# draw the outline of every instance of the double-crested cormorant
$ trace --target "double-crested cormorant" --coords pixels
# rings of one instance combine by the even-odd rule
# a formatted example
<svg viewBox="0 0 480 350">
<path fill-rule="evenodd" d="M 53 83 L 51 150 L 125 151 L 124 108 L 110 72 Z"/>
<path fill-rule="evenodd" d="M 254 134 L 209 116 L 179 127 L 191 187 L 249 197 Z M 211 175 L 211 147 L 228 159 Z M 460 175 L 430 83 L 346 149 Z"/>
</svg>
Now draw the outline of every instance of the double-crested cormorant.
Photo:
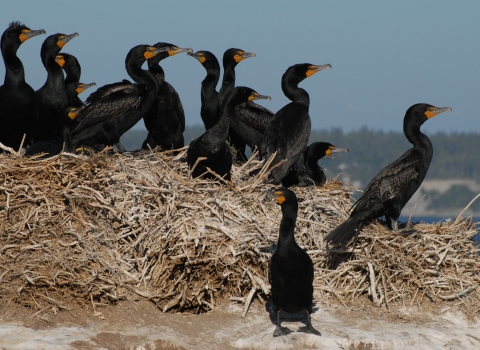
<svg viewBox="0 0 480 350">
<path fill-rule="evenodd" d="M 57 55 L 55 59 L 58 64 L 62 67 L 66 74 L 65 81 L 65 85 L 68 101 L 68 106 L 77 107 L 81 107 L 84 103 L 79 99 L 78 95 L 87 89 L 91 87 L 96 85 L 95 83 L 85 84 L 80 82 L 81 68 L 79 63 L 75 56 L 65 53 Z"/>
<path fill-rule="evenodd" d="M 41 153 L 45 153 L 41 158 L 47 158 L 61 153 L 64 149 L 64 144 L 62 140 L 56 140 L 44 141 L 36 142 L 26 149 L 24 156 L 33 156 Z M 71 120 L 73 125 L 76 118 L 79 112 L 85 107 L 81 106 L 79 107 L 66 107 L 63 113 L 63 117 Z"/>
<path fill-rule="evenodd" d="M 185 117 L 183 107 L 178 94 L 175 90 L 169 83 L 165 81 L 165 75 L 163 70 L 159 63 L 164 58 L 175 55 L 182 52 L 192 52 L 191 48 L 178 48 L 177 46 L 167 43 L 160 42 L 154 45 L 157 48 L 169 47 L 170 49 L 157 55 L 148 61 L 148 67 L 150 72 L 155 75 L 158 83 L 158 92 L 156 100 L 148 112 L 143 117 L 145 125 L 148 131 L 147 139 L 143 142 L 142 149 L 154 148 L 158 146 L 165 150 L 176 149 L 183 147 L 184 143 L 183 133 L 185 129 Z"/>
<path fill-rule="evenodd" d="M 219 108 L 218 93 L 216 90 L 220 75 L 220 66 L 216 57 L 210 51 L 199 51 L 195 53 L 187 53 L 187 55 L 194 57 L 200 62 L 207 71 L 207 75 L 202 82 L 201 93 L 201 110 L 200 115 L 207 131 L 208 130 L 216 125 L 220 116 L 219 113 Z"/>
<path fill-rule="evenodd" d="M 306 147 L 302 155 L 294 166 L 293 165 L 287 175 L 282 180 L 282 184 L 284 187 L 288 187 L 299 184 L 302 186 L 310 186 L 312 185 L 323 186 L 327 180 L 322 168 L 318 166 L 318 160 L 325 157 L 329 157 L 333 158 L 333 153 L 344 152 L 349 152 L 348 148 L 337 148 L 331 144 L 326 142 L 315 142 Z"/>
<path fill-rule="evenodd" d="M 187 153 L 187 161 L 192 172 L 192 177 L 197 177 L 205 173 L 205 177 L 210 178 L 216 178 L 207 172 L 207 167 L 227 180 L 230 180 L 230 171 L 232 163 L 232 157 L 230 149 L 226 142 L 229 129 L 229 121 L 230 117 L 234 112 L 235 107 L 241 103 L 258 99 L 270 99 L 270 97 L 261 95 L 249 88 L 240 86 L 235 88 L 224 105 L 222 116 L 215 126 L 209 129 L 202 135 L 190 143 Z M 207 159 L 196 162 L 201 157 L 206 157 Z"/>
<path fill-rule="evenodd" d="M 386 217 L 388 227 L 397 231 L 397 221 L 402 209 L 419 187 L 425 177 L 433 155 L 433 147 L 428 137 L 420 131 L 421 125 L 430 118 L 445 111 L 451 111 L 450 107 L 438 108 L 428 104 L 415 104 L 406 111 L 403 124 L 404 134 L 413 147 L 404 153 L 399 159 L 382 169 L 368 184 L 359 200 L 354 205 L 349 218 L 326 236 L 325 239 L 335 245 L 340 244 L 354 237 L 356 233 L 360 231 L 363 224 L 383 215 Z"/>
<path fill-rule="evenodd" d="M 248 144 L 252 151 L 256 146 L 259 147 L 264 132 L 274 113 L 263 107 L 253 102 L 249 102 L 238 105 L 235 110 L 235 115 L 231 118 L 229 135 L 230 139 L 230 143 L 236 150 L 236 158 L 241 161 L 245 161 L 247 158 L 245 154 L 245 146 Z M 224 73 L 221 88 L 219 94 L 219 100 L 220 106 L 227 99 L 235 86 L 235 68 L 238 63 L 249 57 L 255 57 L 255 53 L 251 52 L 246 52 L 240 49 L 232 48 L 225 51 L 223 58 Z"/>
<path fill-rule="evenodd" d="M 287 189 L 283 189 L 267 193 L 274 197 L 276 201 L 281 207 L 283 216 L 280 225 L 278 242 L 276 251 L 272 255 L 269 266 L 269 281 L 271 285 L 271 296 L 274 310 L 277 316 L 277 328 L 274 335 L 281 335 L 282 333 L 280 326 L 280 311 L 283 310 L 290 313 L 295 313 L 305 310 L 307 314 L 307 322 L 308 332 L 313 330 L 311 323 L 310 316 L 312 312 L 314 269 L 312 260 L 306 251 L 297 245 L 295 240 L 294 233 L 298 210 L 298 202 L 295 193 Z"/>
<path fill-rule="evenodd" d="M 120 152 L 126 152 L 120 142 L 120 137 L 140 120 L 150 109 L 156 100 L 158 83 L 154 75 L 148 71 L 141 68 L 142 64 L 162 52 L 169 51 L 170 47 L 158 48 L 146 45 L 138 45 L 131 49 L 126 57 L 125 64 L 127 72 L 132 79 L 137 83 L 133 84 L 127 80 L 103 86 L 89 96 L 86 101 L 86 105 L 77 117 L 78 125 L 72 133 L 72 139 L 75 145 L 88 145 L 93 146 L 98 144 L 115 145 Z"/>
<path fill-rule="evenodd" d="M 35 92 L 25 80 L 25 74 L 23 65 L 21 61 L 17 56 L 17 51 L 22 43 L 30 38 L 40 34 L 45 34 L 45 30 L 32 30 L 19 22 L 12 22 L 4 32 L 1 38 L 1 50 L 5 66 L 5 76 L 4 85 L 0 86 L 0 142 L 9 147 L 16 149 L 20 146 L 24 134 L 26 135 L 24 145 L 28 146 L 33 139 L 33 129 L 35 118 Z"/>
<path fill-rule="evenodd" d="M 310 102 L 308 93 L 303 89 L 298 87 L 298 84 L 306 78 L 326 68 L 331 68 L 330 64 L 322 65 L 314 65 L 306 63 L 294 65 L 288 68 L 282 77 L 281 85 L 284 93 L 292 102 L 283 107 L 276 113 L 265 131 L 261 149 L 261 157 L 268 160 L 276 151 L 277 155 L 271 164 L 272 167 L 284 159 L 285 162 L 273 170 L 271 174 L 275 184 L 279 184 L 287 174 L 289 170 L 298 160 L 301 156 L 307 144 L 310 135 L 311 127 L 311 121 L 309 115 L 309 108 Z"/>
<path fill-rule="evenodd" d="M 40 89 L 35 92 L 37 112 L 37 121 L 35 127 L 35 142 L 53 140 L 59 138 L 65 142 L 65 150 L 72 153 L 74 150 L 70 136 L 69 122 L 68 118 L 65 118 L 64 112 L 68 105 L 68 100 L 65 88 L 64 75 L 61 67 L 56 63 L 55 58 L 66 43 L 78 35 L 77 32 L 69 35 L 58 33 L 46 38 L 41 48 L 41 56 L 42 62 L 47 71 L 47 81 Z"/>
</svg>

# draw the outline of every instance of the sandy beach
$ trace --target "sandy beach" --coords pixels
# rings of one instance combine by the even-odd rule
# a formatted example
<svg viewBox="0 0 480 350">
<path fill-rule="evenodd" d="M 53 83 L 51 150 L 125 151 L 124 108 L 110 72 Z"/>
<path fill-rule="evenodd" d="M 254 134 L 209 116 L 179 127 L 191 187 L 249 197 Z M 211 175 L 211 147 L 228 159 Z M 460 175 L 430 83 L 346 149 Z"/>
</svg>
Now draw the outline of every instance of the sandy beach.
<svg viewBox="0 0 480 350">
<path fill-rule="evenodd" d="M 453 310 L 444 305 L 442 310 L 429 311 L 419 312 L 414 308 L 391 311 L 384 309 L 372 309 L 369 305 L 352 307 L 347 310 L 342 306 L 317 304 L 312 315 L 312 324 L 322 335 L 307 334 L 303 332 L 305 320 L 302 315 L 282 315 L 282 326 L 288 335 L 273 338 L 275 326 L 264 305 L 254 302 L 246 317 L 242 318 L 243 307 L 226 301 L 213 311 L 199 315 L 162 313 L 152 303 L 139 299 L 121 303 L 114 307 L 97 308 L 94 313 L 92 306 L 77 307 L 69 311 L 52 311 L 39 317 L 33 316 L 34 312 L 17 305 L 10 305 L 3 310 L 0 320 L 0 349 L 136 349 L 311 349 L 480 349 L 480 332 L 478 320 L 467 320 L 461 312 Z"/>
</svg>

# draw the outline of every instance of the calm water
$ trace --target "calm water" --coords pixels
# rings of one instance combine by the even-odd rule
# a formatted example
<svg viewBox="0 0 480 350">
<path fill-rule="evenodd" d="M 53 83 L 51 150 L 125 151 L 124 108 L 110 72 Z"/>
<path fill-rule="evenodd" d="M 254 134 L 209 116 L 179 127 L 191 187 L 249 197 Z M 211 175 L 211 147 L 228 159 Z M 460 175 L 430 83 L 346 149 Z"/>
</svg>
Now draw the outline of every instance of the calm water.
<svg viewBox="0 0 480 350">
<path fill-rule="evenodd" d="M 457 216 L 447 217 L 448 216 L 444 217 L 422 216 L 413 216 L 412 218 L 412 222 L 417 222 L 419 221 L 427 223 L 436 223 L 440 221 L 444 221 L 455 220 Z M 480 230 L 480 217 L 473 217 L 473 222 L 477 223 L 477 226 Z M 399 221 L 403 222 L 407 222 L 408 218 L 408 216 L 400 216 Z M 476 241 L 480 243 L 480 233 L 476 233 L 478 234 L 475 237 Z"/>
</svg>

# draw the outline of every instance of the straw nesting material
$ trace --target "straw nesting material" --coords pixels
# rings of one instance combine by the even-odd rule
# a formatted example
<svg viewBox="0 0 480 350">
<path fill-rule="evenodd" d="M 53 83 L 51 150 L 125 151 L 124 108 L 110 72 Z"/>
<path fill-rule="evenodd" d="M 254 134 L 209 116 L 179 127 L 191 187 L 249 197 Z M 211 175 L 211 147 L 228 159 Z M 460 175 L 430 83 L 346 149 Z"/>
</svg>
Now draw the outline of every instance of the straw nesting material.
<svg viewBox="0 0 480 350">
<path fill-rule="evenodd" d="M 90 157 L 61 155 L 46 159 L 30 159 L 7 153 L 0 155 L 0 292 L 4 300 L 13 300 L 40 312 L 50 305 L 60 309 L 68 309 L 71 303 L 113 304 L 134 294 L 150 300 L 162 311 L 202 312 L 214 309 L 218 299 L 229 299 L 245 303 L 245 315 L 252 300 L 266 301 L 270 291 L 266 272 L 272 246 L 277 240 L 281 211 L 277 204 L 265 199 L 264 192 L 275 187 L 267 182 L 268 173 L 263 169 L 256 175 L 249 175 L 254 169 L 262 169 L 263 164 L 253 158 L 246 164 L 232 169 L 232 181 L 192 179 L 184 159 L 185 148 L 177 155 L 170 152 L 153 152 L 117 154 L 108 149 Z M 346 308 L 369 297 L 375 306 L 395 307 L 431 303 L 461 303 L 465 312 L 473 314 L 480 309 L 478 291 L 480 262 L 472 238 L 477 230 L 469 219 L 435 225 L 413 224 L 416 234 L 406 237 L 390 232 L 382 224 L 374 223 L 364 228 L 357 240 L 344 249 L 326 251 L 323 236 L 348 217 L 353 188 L 331 179 L 324 187 L 293 188 L 299 199 L 299 214 L 296 231 L 297 242 L 308 251 L 314 262 L 316 299 L 343 304 Z"/>
</svg>

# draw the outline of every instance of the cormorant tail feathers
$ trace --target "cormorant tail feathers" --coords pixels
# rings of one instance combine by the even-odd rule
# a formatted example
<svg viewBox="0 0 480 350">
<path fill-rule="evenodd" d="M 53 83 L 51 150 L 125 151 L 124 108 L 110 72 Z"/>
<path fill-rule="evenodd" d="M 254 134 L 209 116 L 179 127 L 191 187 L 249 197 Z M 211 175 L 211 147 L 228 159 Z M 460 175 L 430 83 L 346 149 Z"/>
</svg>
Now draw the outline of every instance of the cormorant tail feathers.
<svg viewBox="0 0 480 350">
<path fill-rule="evenodd" d="M 355 216 L 351 217 L 341 224 L 327 235 L 324 239 L 328 242 L 330 242 L 334 245 L 338 245 L 349 240 L 354 237 L 357 231 L 358 226 L 361 225 L 362 220 L 358 220 Z"/>
</svg>

